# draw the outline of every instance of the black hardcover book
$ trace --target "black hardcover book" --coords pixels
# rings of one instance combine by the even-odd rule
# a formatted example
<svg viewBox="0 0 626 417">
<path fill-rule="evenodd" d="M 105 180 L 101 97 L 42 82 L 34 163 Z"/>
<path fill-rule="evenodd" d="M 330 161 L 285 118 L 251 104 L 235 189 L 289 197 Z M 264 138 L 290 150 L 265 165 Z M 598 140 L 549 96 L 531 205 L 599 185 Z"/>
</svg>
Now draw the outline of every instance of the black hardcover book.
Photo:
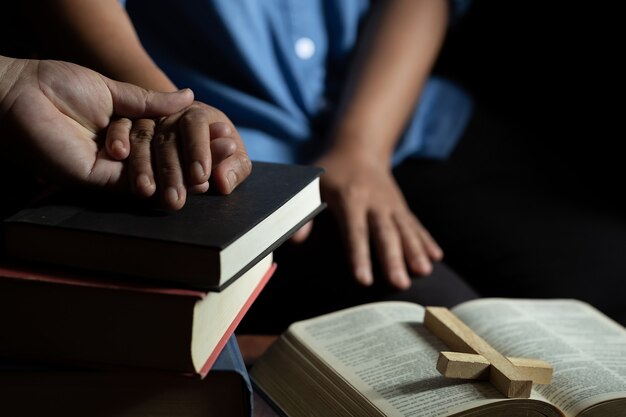
<svg viewBox="0 0 626 417">
<path fill-rule="evenodd" d="M 86 195 L 54 196 L 19 212 L 3 222 L 4 253 L 9 257 L 127 275 L 166 282 L 182 287 L 219 291 L 272 251 L 301 226 L 323 209 L 318 188 L 321 169 L 303 166 L 255 162 L 250 177 L 228 196 L 209 193 L 189 196 L 184 208 L 174 213 L 160 211 L 141 203 L 125 201 L 110 196 L 94 198 Z"/>
</svg>

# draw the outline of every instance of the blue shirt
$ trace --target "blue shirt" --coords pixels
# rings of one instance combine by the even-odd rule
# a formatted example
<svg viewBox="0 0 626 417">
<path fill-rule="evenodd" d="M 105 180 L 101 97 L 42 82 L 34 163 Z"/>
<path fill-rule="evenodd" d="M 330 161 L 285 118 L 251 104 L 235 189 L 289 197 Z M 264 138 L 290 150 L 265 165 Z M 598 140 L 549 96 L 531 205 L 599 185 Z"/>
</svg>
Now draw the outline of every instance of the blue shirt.
<svg viewBox="0 0 626 417">
<path fill-rule="evenodd" d="M 197 99 L 220 109 L 235 123 L 253 160 L 307 163 L 317 158 L 325 147 L 324 139 L 345 81 L 351 55 L 355 47 L 360 27 L 370 7 L 370 0 L 126 0 L 126 6 L 146 50 L 177 86 L 193 88 Z M 414 114 L 397 146 L 393 163 L 397 164 L 407 157 L 445 158 L 450 154 L 465 127 L 471 112 L 471 99 L 460 89 L 445 79 L 432 78 L 426 83 Z M 457 0 L 453 8 L 455 14 L 465 7 L 465 1 Z"/>
</svg>

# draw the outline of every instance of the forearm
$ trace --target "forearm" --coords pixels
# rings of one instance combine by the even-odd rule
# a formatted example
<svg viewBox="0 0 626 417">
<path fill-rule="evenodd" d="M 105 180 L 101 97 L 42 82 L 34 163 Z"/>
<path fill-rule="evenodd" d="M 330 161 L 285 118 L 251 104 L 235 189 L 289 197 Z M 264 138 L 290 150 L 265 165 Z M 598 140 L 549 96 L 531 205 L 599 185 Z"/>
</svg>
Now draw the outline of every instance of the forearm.
<svg viewBox="0 0 626 417">
<path fill-rule="evenodd" d="M 394 147 L 414 108 L 422 88 L 430 73 L 444 38 L 448 15 L 448 4 L 446 0 L 394 0 L 381 3 L 368 23 L 353 66 L 349 83 L 343 97 L 337 120 L 331 132 L 333 143 L 332 152 L 344 152 L 348 155 L 357 155 L 365 152 L 389 164 Z"/>
<path fill-rule="evenodd" d="M 86 1 L 82 0 L 48 0 L 44 1 L 34 1 L 32 7 L 40 10 L 41 21 L 37 21 L 44 56 L 71 61 L 87 66 L 114 79 L 131 83 L 157 91 L 175 91 L 176 87 L 152 60 L 142 46 L 127 13 L 117 0 Z"/>
</svg>

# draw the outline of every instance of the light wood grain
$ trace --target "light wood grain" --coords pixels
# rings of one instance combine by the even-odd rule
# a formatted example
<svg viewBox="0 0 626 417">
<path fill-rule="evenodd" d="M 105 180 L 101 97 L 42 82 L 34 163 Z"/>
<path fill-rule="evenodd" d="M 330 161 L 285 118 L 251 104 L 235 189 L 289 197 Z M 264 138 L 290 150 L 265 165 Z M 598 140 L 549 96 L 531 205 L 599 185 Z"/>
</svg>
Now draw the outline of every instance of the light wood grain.
<svg viewBox="0 0 626 417">
<path fill-rule="evenodd" d="M 490 363 L 489 380 L 494 387 L 508 398 L 529 398 L 532 387 L 532 381 L 504 356 L 485 341 L 446 308 L 438 307 L 427 307 L 424 320 L 425 326 L 453 350 L 463 353 L 472 353 L 481 355 Z"/>
<path fill-rule="evenodd" d="M 483 379 L 488 379 L 491 363 L 481 355 L 456 352 L 440 352 L 437 364 L 437 370 L 444 376 L 449 378 L 468 379 L 478 380 Z M 536 359 L 511 357 L 506 358 L 527 378 L 536 384 L 547 384 L 551 382 L 553 370 L 550 364 L 544 361 Z"/>
</svg>

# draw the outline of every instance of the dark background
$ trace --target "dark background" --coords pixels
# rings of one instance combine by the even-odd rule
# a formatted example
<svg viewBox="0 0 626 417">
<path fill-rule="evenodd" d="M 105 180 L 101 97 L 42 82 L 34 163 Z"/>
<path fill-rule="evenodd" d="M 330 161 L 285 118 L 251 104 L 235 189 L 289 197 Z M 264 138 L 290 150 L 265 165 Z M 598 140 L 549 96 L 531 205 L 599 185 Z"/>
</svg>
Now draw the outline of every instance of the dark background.
<svg viewBox="0 0 626 417">
<path fill-rule="evenodd" d="M 621 15 L 611 3 L 568 2 L 475 0 L 467 15 L 451 29 L 435 71 L 456 81 L 467 89 L 481 105 L 495 112 L 501 119 L 526 131 L 532 147 L 551 166 L 553 174 L 574 185 L 582 197 L 591 199 L 600 198 L 619 199 L 623 175 L 621 143 L 624 139 L 620 123 L 623 118 L 623 65 L 617 64 L 625 49 L 622 43 Z M 28 57 L 33 45 L 28 18 L 33 8 L 19 4 L 3 5 L 0 20 L 0 54 L 17 57 Z"/>
<path fill-rule="evenodd" d="M 465 87 L 479 103 L 493 111 L 501 118 L 527 132 L 529 142 L 552 168 L 548 173 L 558 177 L 580 193 L 580 197 L 610 199 L 618 203 L 624 169 L 621 143 L 624 139 L 620 123 L 624 118 L 623 111 L 624 73 L 622 64 L 618 64 L 624 51 L 621 16 L 614 7 L 602 3 L 476 0 L 468 14 L 449 34 L 436 71 L 455 80 Z"/>
</svg>

